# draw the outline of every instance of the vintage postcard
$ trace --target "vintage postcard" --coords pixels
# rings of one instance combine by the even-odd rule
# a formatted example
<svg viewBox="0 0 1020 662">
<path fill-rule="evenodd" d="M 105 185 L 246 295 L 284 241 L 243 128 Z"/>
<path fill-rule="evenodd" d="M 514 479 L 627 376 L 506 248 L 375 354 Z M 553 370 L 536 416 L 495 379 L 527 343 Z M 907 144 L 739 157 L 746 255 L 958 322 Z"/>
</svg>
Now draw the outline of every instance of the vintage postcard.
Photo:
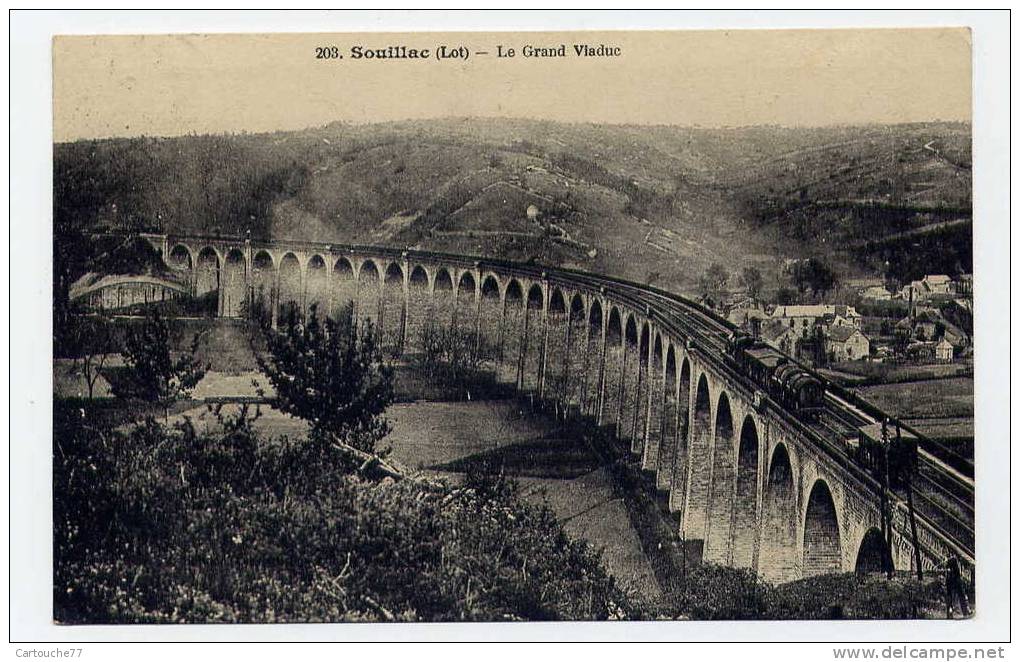
<svg viewBox="0 0 1020 662">
<path fill-rule="evenodd" d="M 906 29 L 264 34 L 58 35 L 53 40 L 53 622 L 62 625 L 408 622 L 969 619 L 976 613 L 975 489 L 971 34 L 967 28 Z"/>
</svg>

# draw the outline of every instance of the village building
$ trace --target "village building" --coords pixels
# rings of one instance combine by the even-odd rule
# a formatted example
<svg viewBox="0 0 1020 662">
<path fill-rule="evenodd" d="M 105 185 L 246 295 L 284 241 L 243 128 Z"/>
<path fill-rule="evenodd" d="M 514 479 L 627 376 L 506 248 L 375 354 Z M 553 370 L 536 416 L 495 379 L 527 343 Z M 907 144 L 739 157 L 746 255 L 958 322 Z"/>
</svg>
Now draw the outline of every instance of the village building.
<svg viewBox="0 0 1020 662">
<path fill-rule="evenodd" d="M 910 344 L 906 349 L 907 357 L 911 360 L 920 363 L 951 363 L 954 359 L 955 353 L 954 346 L 943 338 L 939 341 L 915 342 Z"/>
<path fill-rule="evenodd" d="M 789 328 L 795 330 L 803 339 L 812 336 L 814 327 L 820 324 L 827 328 L 834 326 L 849 326 L 860 330 L 862 322 L 861 315 L 851 306 L 827 304 L 817 304 L 813 305 L 783 305 L 777 306 L 769 319 L 781 322 Z"/>
<path fill-rule="evenodd" d="M 799 354 L 799 345 L 801 338 L 799 331 L 795 330 L 778 320 L 767 320 L 762 324 L 760 337 L 765 342 L 779 350 L 787 354 L 796 358 Z"/>
<path fill-rule="evenodd" d="M 888 290 L 883 286 L 870 286 L 861 291 L 860 295 L 863 300 L 870 301 L 889 301 L 892 296 Z"/>
<path fill-rule="evenodd" d="M 925 342 L 933 340 L 939 327 L 940 317 L 933 311 L 927 309 L 923 309 L 911 316 L 909 315 L 898 322 L 896 326 L 897 332 L 905 334 L 909 338 L 921 342 Z"/>
<path fill-rule="evenodd" d="M 885 284 L 883 278 L 873 277 L 868 277 L 866 278 L 861 278 L 849 279 L 845 281 L 847 287 L 855 291 L 863 291 L 870 288 L 877 287 L 881 287 Z"/>
<path fill-rule="evenodd" d="M 936 343 L 934 349 L 934 357 L 937 362 L 952 362 L 954 357 L 954 346 L 944 337 Z"/>
<path fill-rule="evenodd" d="M 825 351 L 831 362 L 850 361 L 866 358 L 870 355 L 870 341 L 861 331 L 850 326 L 838 326 L 831 328 L 825 339 Z"/>
<path fill-rule="evenodd" d="M 930 363 L 934 361 L 934 342 L 914 342 L 907 346 L 906 351 L 907 358 L 913 361 L 921 363 Z"/>
<path fill-rule="evenodd" d="M 959 350 L 970 345 L 970 339 L 967 333 L 947 320 L 943 315 L 936 310 L 927 308 L 919 310 L 915 315 L 906 317 L 896 324 L 896 331 L 915 341 L 922 342 L 929 342 L 944 339 L 953 346 L 955 350 Z"/>
<path fill-rule="evenodd" d="M 950 297 L 956 293 L 956 286 L 948 275 L 939 274 L 935 275 L 927 275 L 921 280 L 913 281 L 901 290 L 900 297 L 904 300 L 917 302 Z"/>
<path fill-rule="evenodd" d="M 761 302 L 748 297 L 730 306 L 727 315 L 727 319 L 732 323 L 745 329 L 751 329 L 754 320 L 763 320 L 768 318 L 769 316 Z"/>
</svg>

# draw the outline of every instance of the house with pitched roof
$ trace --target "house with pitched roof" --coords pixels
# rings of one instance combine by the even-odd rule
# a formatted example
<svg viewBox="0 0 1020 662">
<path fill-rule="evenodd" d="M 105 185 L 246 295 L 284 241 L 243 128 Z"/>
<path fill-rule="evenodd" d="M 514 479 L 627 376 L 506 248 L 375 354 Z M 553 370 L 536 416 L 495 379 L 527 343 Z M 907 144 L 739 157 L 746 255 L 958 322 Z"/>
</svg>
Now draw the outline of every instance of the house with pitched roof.
<svg viewBox="0 0 1020 662">
<path fill-rule="evenodd" d="M 861 316 L 852 306 L 828 304 L 816 304 L 812 305 L 782 305 L 776 306 L 771 315 L 771 320 L 778 321 L 797 332 L 802 339 L 814 336 L 814 327 L 819 324 L 826 328 L 834 326 L 849 326 L 860 330 L 862 322 Z"/>
<path fill-rule="evenodd" d="M 783 352 L 791 356 L 797 357 L 799 354 L 799 344 L 802 338 L 798 330 L 792 328 L 778 320 L 766 320 L 761 327 L 760 336 L 762 340 Z"/>
<path fill-rule="evenodd" d="M 754 320 L 764 320 L 769 317 L 762 303 L 752 298 L 748 297 L 731 305 L 727 312 L 727 319 L 732 323 L 746 329 L 750 329 Z"/>
<path fill-rule="evenodd" d="M 953 281 L 948 275 L 937 274 L 935 275 L 926 275 L 923 279 L 914 281 L 903 287 L 899 296 L 904 300 L 917 302 L 950 297 L 956 293 L 956 286 Z"/>
<path fill-rule="evenodd" d="M 870 356 L 870 341 L 861 331 L 850 326 L 835 326 L 830 329 L 825 339 L 825 350 L 829 360 L 833 362 L 859 360 Z"/>
</svg>

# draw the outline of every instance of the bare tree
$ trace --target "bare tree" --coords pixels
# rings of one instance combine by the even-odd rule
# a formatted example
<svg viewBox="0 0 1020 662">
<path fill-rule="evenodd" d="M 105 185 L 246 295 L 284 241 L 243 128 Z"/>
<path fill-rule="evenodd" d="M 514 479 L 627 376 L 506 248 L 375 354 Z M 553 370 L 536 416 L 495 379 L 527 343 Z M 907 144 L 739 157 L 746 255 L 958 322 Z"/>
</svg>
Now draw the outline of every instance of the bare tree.
<svg viewBox="0 0 1020 662">
<path fill-rule="evenodd" d="M 71 341 L 74 343 L 72 373 L 83 378 L 87 386 L 88 398 L 90 402 L 94 397 L 94 391 L 108 357 L 113 351 L 113 337 L 110 320 L 101 316 L 89 317 L 81 316 L 72 319 Z"/>
</svg>

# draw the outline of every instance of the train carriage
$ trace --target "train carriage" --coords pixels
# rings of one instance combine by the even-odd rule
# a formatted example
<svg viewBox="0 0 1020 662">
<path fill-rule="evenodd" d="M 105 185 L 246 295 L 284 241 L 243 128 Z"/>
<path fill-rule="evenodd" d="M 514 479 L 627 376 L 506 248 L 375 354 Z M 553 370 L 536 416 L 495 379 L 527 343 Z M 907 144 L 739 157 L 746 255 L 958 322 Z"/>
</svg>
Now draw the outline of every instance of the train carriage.
<svg viewBox="0 0 1020 662">
<path fill-rule="evenodd" d="M 735 332 L 727 338 L 726 359 L 728 363 L 763 387 L 773 399 L 807 419 L 816 421 L 822 409 L 825 390 L 823 382 L 778 350 L 749 335 Z"/>
<path fill-rule="evenodd" d="M 860 465 L 865 467 L 879 480 L 883 482 L 887 480 L 890 486 L 895 489 L 903 486 L 916 471 L 917 463 L 918 440 L 916 436 L 894 424 L 878 422 L 860 428 L 857 443 L 849 449 L 851 455 Z"/>
</svg>

